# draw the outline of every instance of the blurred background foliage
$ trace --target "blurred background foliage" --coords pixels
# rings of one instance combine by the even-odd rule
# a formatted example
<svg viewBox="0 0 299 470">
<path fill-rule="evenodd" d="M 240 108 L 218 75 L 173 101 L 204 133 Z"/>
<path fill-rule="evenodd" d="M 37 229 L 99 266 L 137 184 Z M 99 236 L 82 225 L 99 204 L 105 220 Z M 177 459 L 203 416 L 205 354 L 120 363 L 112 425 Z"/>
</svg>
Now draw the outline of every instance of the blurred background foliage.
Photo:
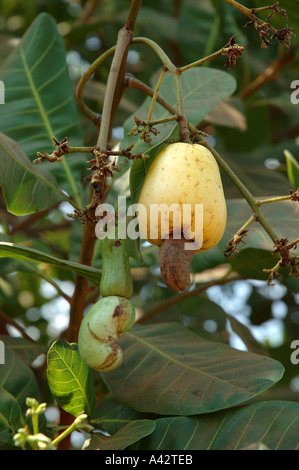
<svg viewBox="0 0 299 470">
<path fill-rule="evenodd" d="M 288 22 L 277 14 L 271 23 L 279 29 L 289 24 L 297 36 L 292 38 L 292 46 L 287 50 L 276 41 L 266 49 L 261 48 L 260 40 L 253 28 L 243 28 L 248 19 L 222 0 L 143 0 L 135 30 L 135 36 L 146 36 L 158 42 L 176 65 L 184 65 L 223 47 L 235 33 L 237 42 L 246 45 L 245 53 L 230 72 L 237 82 L 237 89 L 233 97 L 212 111 L 198 127 L 210 133 L 210 138 L 224 157 L 245 181 L 256 196 L 287 195 L 290 185 L 287 178 L 283 149 L 288 149 L 298 160 L 299 152 L 299 107 L 290 102 L 291 82 L 299 79 L 299 0 L 280 0 L 280 7 L 288 9 Z M 156 319 L 181 321 L 188 327 L 213 340 L 226 341 L 238 348 L 246 348 L 241 337 L 234 332 L 226 316 L 227 313 L 248 327 L 254 336 L 265 348 L 266 353 L 282 362 L 286 369 L 284 379 L 268 392 L 268 396 L 299 401 L 299 366 L 291 363 L 291 341 L 299 338 L 299 284 L 293 277 L 269 287 L 263 277 L 254 277 L 254 269 L 251 278 L 211 287 L 199 297 L 181 302 L 161 313 Z M 118 31 L 124 24 L 130 2 L 122 0 L 75 1 L 69 0 L 2 0 L 0 7 L 0 65 L 19 42 L 23 34 L 40 12 L 52 14 L 66 43 L 68 66 L 74 89 L 81 75 L 96 58 L 115 43 Z M 73 295 L 74 275 L 70 272 L 50 266 L 0 258 L 0 313 L 10 317 L 11 325 L 5 326 L 0 316 L 0 334 L 18 335 L 19 326 L 33 339 L 47 346 L 67 328 L 69 305 L 66 297 Z M 41 215 L 18 217 L 8 213 L 2 196 L 0 202 L 0 240 L 31 243 L 36 248 L 61 258 L 77 261 L 82 233 L 80 222 L 71 220 L 67 215 L 70 209 L 65 202 Z M 137 267 L 133 271 L 135 290 L 134 300 L 140 314 L 160 302 L 166 302 L 174 295 L 160 282 L 156 252 L 148 250 L 145 257 L 146 265 Z M 161 65 L 152 51 L 140 43 L 131 46 L 126 72 L 149 84 Z M 123 123 L 143 103 L 144 97 L 138 90 L 126 90 L 114 123 L 113 140 L 115 144 L 123 138 Z M 85 90 L 85 100 L 92 109 L 100 113 L 110 64 L 108 59 L 96 72 Z M 85 145 L 95 145 L 98 129 L 81 115 Z M 216 270 L 223 269 L 216 262 L 212 270 L 202 271 L 196 282 L 218 279 Z M 236 198 L 240 195 L 223 174 L 226 198 Z M 204 66 L 225 70 L 225 58 L 218 58 Z M 247 6 L 262 6 L 259 0 L 240 2 Z M 96 298 L 96 290 L 91 286 L 89 302 Z M 42 369 L 46 364 L 42 358 L 35 366 Z M 100 260 L 96 250 L 95 265 Z"/>
</svg>

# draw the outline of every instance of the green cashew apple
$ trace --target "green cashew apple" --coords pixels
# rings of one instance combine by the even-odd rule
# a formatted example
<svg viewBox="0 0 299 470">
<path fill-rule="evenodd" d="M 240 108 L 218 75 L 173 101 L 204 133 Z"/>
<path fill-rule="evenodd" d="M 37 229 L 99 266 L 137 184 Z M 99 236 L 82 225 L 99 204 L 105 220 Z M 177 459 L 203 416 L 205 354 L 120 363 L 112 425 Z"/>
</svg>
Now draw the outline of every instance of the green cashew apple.
<svg viewBox="0 0 299 470">
<path fill-rule="evenodd" d="M 110 296 L 101 299 L 92 306 L 84 317 L 80 326 L 78 338 L 78 346 L 81 357 L 92 369 L 99 371 L 108 371 L 117 368 L 121 363 L 123 359 L 123 354 L 118 342 L 119 336 L 129 330 L 134 325 L 135 319 L 135 310 L 132 304 L 128 299 L 118 296 Z"/>
<path fill-rule="evenodd" d="M 226 226 L 227 216 L 226 205 L 220 173 L 217 162 L 211 152 L 204 145 L 178 142 L 168 145 L 155 157 L 146 174 L 138 203 L 146 209 L 138 211 L 139 228 L 142 234 L 151 244 L 160 246 L 159 254 L 161 274 L 166 284 L 174 290 L 179 291 L 187 289 L 190 284 L 190 264 L 194 254 L 206 251 L 213 247 L 221 240 Z M 152 217 L 151 210 L 155 207 L 159 207 L 159 217 Z M 197 212 L 199 203 L 202 205 L 201 219 Z M 188 216 L 184 217 L 188 209 Z"/>
<path fill-rule="evenodd" d="M 105 238 L 100 241 L 100 247 L 102 259 L 102 272 L 100 286 L 100 292 L 102 297 L 113 296 L 115 295 L 124 297 L 128 299 L 133 295 L 133 285 L 130 270 L 126 239 L 112 238 L 114 239 Z"/>
<path fill-rule="evenodd" d="M 101 229 L 101 222 L 96 228 L 96 234 L 99 239 L 102 262 L 102 271 L 100 285 L 100 293 L 102 297 L 115 296 L 124 297 L 128 299 L 133 295 L 133 285 L 129 262 L 129 258 L 126 239 L 119 237 L 119 231 L 118 222 L 113 219 L 109 220 L 109 217 L 105 227 L 105 230 Z"/>
</svg>

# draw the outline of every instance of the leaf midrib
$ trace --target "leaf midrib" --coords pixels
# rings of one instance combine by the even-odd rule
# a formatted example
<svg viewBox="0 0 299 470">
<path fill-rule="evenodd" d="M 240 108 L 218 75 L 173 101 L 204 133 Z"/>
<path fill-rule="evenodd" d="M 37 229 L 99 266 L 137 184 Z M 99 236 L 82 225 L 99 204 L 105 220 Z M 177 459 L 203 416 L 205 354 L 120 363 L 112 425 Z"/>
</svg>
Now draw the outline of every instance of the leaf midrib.
<svg viewBox="0 0 299 470">
<path fill-rule="evenodd" d="M 91 410 L 87 396 L 87 394 L 84 389 L 80 382 L 78 377 L 75 375 L 73 371 L 68 364 L 65 359 L 64 359 L 56 348 L 56 350 L 54 351 L 61 360 L 65 366 L 68 371 L 74 379 L 78 386 L 78 388 L 81 392 L 81 396 L 83 396 L 85 404 L 86 404 L 87 408 L 87 412 L 90 417 L 91 413 Z M 80 365 L 80 371 L 82 366 L 82 361 Z M 72 357 L 73 355 L 73 351 L 71 351 Z"/>
<path fill-rule="evenodd" d="M 144 345 L 149 349 L 155 352 L 169 361 L 179 366 L 196 373 L 200 375 L 204 375 L 212 380 L 216 380 L 219 382 L 225 383 L 227 385 L 233 386 L 234 388 L 246 393 L 247 394 L 249 393 L 248 388 L 244 389 L 244 388 L 229 382 L 228 380 L 220 379 L 217 375 L 213 375 L 202 370 L 198 370 L 198 369 L 192 366 L 187 365 L 184 363 L 176 359 L 172 356 L 164 352 L 149 342 L 143 339 L 139 336 L 131 332 L 127 332 L 126 335 L 130 336 Z M 273 383 L 273 380 L 267 379 L 268 381 Z"/>
<path fill-rule="evenodd" d="M 54 133 L 50 123 L 48 119 L 38 92 L 36 88 L 29 68 L 26 60 L 26 56 L 23 49 L 23 45 L 21 42 L 20 47 L 20 54 L 22 62 L 24 67 L 25 73 L 40 114 L 45 126 L 50 139 L 52 138 Z M 75 181 L 68 165 L 65 159 L 63 159 L 62 164 L 73 192 L 74 199 L 78 207 L 82 207 L 82 204 Z"/>
</svg>

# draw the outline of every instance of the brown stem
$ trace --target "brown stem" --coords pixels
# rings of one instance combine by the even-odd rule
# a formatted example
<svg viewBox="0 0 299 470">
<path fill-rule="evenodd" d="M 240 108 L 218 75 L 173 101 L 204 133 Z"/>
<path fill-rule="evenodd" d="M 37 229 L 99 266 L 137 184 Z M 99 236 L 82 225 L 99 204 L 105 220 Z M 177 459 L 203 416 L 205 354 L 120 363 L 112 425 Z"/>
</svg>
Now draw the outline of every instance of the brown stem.
<svg viewBox="0 0 299 470">
<path fill-rule="evenodd" d="M 99 2 L 99 0 L 89 0 L 84 7 L 82 13 L 78 19 L 76 25 L 83 25 L 86 23 L 88 23 L 88 21 L 93 14 Z"/>
<path fill-rule="evenodd" d="M 76 278 L 74 292 L 71 302 L 70 317 L 69 327 L 66 333 L 66 340 L 70 342 L 77 342 L 79 330 L 83 315 L 83 311 L 86 303 L 86 297 L 89 292 L 88 280 L 84 277 L 79 275 Z M 94 247 L 96 239 L 95 230 L 95 225 L 90 221 L 85 225 L 82 242 L 79 263 L 88 266 L 90 266 L 92 262 Z M 94 215 L 94 208 L 89 213 L 92 219 Z"/>
<path fill-rule="evenodd" d="M 134 88 L 139 90 L 151 97 L 155 96 L 154 95 L 154 90 L 148 86 L 148 85 L 141 81 L 135 78 L 130 76 L 126 76 L 125 84 L 126 88 Z M 172 106 L 163 98 L 159 95 L 156 96 L 156 101 L 160 104 L 173 115 L 177 113 L 176 109 Z"/>
<path fill-rule="evenodd" d="M 107 146 L 109 135 L 114 116 L 124 89 L 126 60 L 128 51 L 133 35 L 132 33 L 141 3 L 141 0 L 132 0 L 126 26 L 119 31 L 117 44 L 111 66 L 104 103 L 103 110 L 100 133 L 98 141 L 98 145 L 103 149 Z M 76 279 L 74 292 L 71 303 L 70 321 L 66 336 L 68 341 L 75 342 L 77 341 L 80 326 L 86 301 L 86 297 L 89 291 L 88 286 L 88 280 L 82 276 L 78 275 Z M 96 241 L 95 226 L 90 220 L 85 227 L 82 241 L 80 258 L 79 262 L 84 265 L 90 266 L 92 261 L 95 242 Z M 94 219 L 94 213 L 95 207 L 89 213 L 90 219 Z M 93 200 L 93 191 L 91 189 L 90 202 Z"/>
<path fill-rule="evenodd" d="M 119 31 L 116 47 L 108 77 L 106 93 L 104 99 L 100 130 L 97 145 L 100 149 L 106 148 L 111 132 L 114 117 L 117 110 L 125 88 L 125 72 L 128 52 L 133 38 L 133 31 L 142 0 L 132 0 L 127 19 L 126 26 Z"/>
<path fill-rule="evenodd" d="M 25 339 L 33 343 L 38 344 L 37 342 L 30 337 L 20 325 L 2 311 L 0 309 L 0 324 L 3 325 L 9 324 L 10 325 L 17 329 L 22 335 Z M 3 332 L 4 334 L 4 330 L 3 328 Z"/>
<path fill-rule="evenodd" d="M 139 11 L 142 1 L 143 0 L 133 0 L 131 3 L 130 9 L 128 15 L 126 25 L 126 29 L 133 31 L 135 26 L 135 24 Z"/>
<path fill-rule="evenodd" d="M 255 11 L 259 9 L 250 9 L 237 2 L 236 0 L 223 0 L 241 12 L 248 17 L 253 21 L 255 21 L 260 24 L 265 24 L 265 22 L 259 18 L 254 14 L 254 10 Z M 273 26 L 269 24 L 270 29 L 274 32 L 276 32 L 276 30 Z"/>
<path fill-rule="evenodd" d="M 124 89 L 126 60 L 129 47 L 133 36 L 132 32 L 142 0 L 132 0 L 130 9 L 126 25 L 119 33 L 118 40 L 113 59 L 109 75 L 112 81 L 108 80 L 106 92 L 104 100 L 100 131 L 97 144 L 101 148 L 106 148 L 113 119 L 115 113 Z M 88 292 L 88 280 L 78 275 L 75 282 L 75 288 L 71 303 L 70 318 L 69 326 L 66 335 L 66 339 L 70 342 L 77 342 L 78 338 L 78 334 L 82 319 L 84 307 L 86 303 L 86 299 Z M 80 263 L 85 265 L 90 266 L 92 261 L 96 238 L 95 231 L 95 226 L 90 220 L 85 227 L 81 246 Z M 62 412 L 60 420 L 60 425 L 69 424 L 70 414 Z M 69 439 L 63 441 L 59 445 L 58 449 L 69 449 Z M 92 186 L 89 201 L 91 203 L 95 197 Z M 89 213 L 91 219 L 94 219 L 94 215 L 95 207 Z"/>
<path fill-rule="evenodd" d="M 18 231 L 24 231 L 29 227 L 31 226 L 37 221 L 52 210 L 58 207 L 60 203 L 61 202 L 59 202 L 54 205 L 48 208 L 28 216 L 18 224 L 12 227 L 10 231 L 10 235 L 12 235 Z"/>
</svg>

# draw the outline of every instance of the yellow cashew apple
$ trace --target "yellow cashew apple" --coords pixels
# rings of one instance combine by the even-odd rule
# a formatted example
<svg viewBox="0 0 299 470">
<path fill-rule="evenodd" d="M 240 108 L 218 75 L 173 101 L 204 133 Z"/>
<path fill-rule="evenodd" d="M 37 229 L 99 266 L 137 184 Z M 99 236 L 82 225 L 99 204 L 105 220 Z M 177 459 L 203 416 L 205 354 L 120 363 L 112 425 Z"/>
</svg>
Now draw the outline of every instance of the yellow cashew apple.
<svg viewBox="0 0 299 470">
<path fill-rule="evenodd" d="M 155 157 L 146 174 L 139 198 L 138 215 L 140 233 L 151 243 L 160 246 L 160 261 L 161 273 L 164 280 L 172 289 L 179 291 L 185 290 L 190 284 L 190 263 L 195 253 L 204 252 L 215 246 L 221 239 L 225 229 L 227 217 L 226 205 L 219 168 L 217 163 L 211 152 L 204 145 L 178 142 L 168 145 Z M 151 211 L 159 207 L 159 217 L 152 217 Z M 201 205 L 202 212 L 197 212 L 197 205 Z"/>
</svg>

